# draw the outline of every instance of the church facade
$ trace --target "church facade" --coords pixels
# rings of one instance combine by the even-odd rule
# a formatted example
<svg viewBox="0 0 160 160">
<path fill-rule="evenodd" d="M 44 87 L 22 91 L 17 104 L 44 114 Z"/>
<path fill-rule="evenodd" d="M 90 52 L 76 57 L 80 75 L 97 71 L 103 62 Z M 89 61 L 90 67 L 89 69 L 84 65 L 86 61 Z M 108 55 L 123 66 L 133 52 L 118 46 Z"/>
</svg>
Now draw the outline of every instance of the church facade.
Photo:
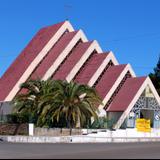
<svg viewBox="0 0 160 160">
<path fill-rule="evenodd" d="M 69 21 L 65 21 L 51 26 L 40 29 L 26 47 L 16 59 L 0 79 L 0 114 L 7 114 L 12 111 L 9 108 L 9 102 L 11 102 L 16 95 L 22 92 L 19 86 L 23 83 L 30 79 L 40 78 L 43 80 L 47 80 L 48 78 L 52 78 L 56 80 L 67 80 L 68 82 L 73 81 L 83 84 L 87 84 L 90 86 L 95 88 L 103 100 L 103 105 L 97 106 L 100 112 L 99 116 L 107 116 L 109 120 L 113 120 L 112 129 L 118 129 L 122 127 L 129 128 L 135 128 L 135 123 L 137 118 L 143 118 L 151 120 L 151 128 L 160 128 L 160 98 L 149 77 L 137 77 L 130 64 L 119 64 L 116 58 L 112 52 L 104 52 L 96 40 L 90 41 L 86 36 L 82 30 L 75 30 Z"/>
</svg>

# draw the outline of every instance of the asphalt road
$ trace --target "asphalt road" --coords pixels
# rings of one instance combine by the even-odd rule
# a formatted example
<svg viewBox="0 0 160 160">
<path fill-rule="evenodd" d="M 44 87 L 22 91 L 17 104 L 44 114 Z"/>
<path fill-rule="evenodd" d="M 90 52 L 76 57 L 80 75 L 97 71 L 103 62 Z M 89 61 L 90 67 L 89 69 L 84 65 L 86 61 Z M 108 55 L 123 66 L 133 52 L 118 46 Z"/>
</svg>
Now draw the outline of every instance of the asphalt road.
<svg viewBox="0 0 160 160">
<path fill-rule="evenodd" d="M 61 158 L 68 159 L 120 159 L 139 159 L 159 159 L 160 157 L 160 143 L 138 143 L 116 144 L 13 144 L 0 142 L 0 159 L 31 159 L 63 159 Z"/>
</svg>

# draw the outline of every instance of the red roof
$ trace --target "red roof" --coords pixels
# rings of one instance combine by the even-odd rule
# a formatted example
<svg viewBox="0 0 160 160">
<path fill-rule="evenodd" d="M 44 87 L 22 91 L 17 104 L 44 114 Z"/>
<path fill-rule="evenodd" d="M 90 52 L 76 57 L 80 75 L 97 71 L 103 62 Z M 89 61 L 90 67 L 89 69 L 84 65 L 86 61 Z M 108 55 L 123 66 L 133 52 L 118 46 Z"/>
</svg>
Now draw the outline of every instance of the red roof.
<svg viewBox="0 0 160 160">
<path fill-rule="evenodd" d="M 146 79 L 148 77 L 142 77 L 138 78 L 128 78 L 123 86 L 113 101 L 109 107 L 107 111 L 110 112 L 121 112 L 126 110 L 131 102 L 134 98 L 140 88 Z"/>
<path fill-rule="evenodd" d="M 101 98 L 105 98 L 105 97 L 108 93 L 116 81 L 118 77 L 119 77 L 122 72 L 127 65 L 115 65 L 117 66 L 112 66 L 106 71 L 101 79 L 96 86 L 96 90 L 97 90 L 101 97 Z"/>
<path fill-rule="evenodd" d="M 39 65 L 32 75 L 30 79 L 33 79 L 42 78 L 50 67 L 51 67 L 58 57 L 63 51 L 67 46 L 76 34 L 78 32 L 76 31 L 72 32 L 70 32 L 63 35 L 59 41 L 49 52 L 48 54 L 44 59 Z"/>
<path fill-rule="evenodd" d="M 100 66 L 108 55 L 108 53 L 105 53 L 101 54 L 96 54 L 92 56 L 88 62 L 87 61 L 84 67 L 77 76 L 75 80 L 77 82 L 83 84 L 88 84 L 89 81 Z"/>
<path fill-rule="evenodd" d="M 87 42 L 85 43 L 81 43 L 75 48 L 71 54 L 67 59 L 62 65 L 60 68 L 53 77 L 53 79 L 60 80 L 65 80 L 68 75 L 71 71 L 81 58 L 87 50 L 92 43 L 93 42 Z"/>
<path fill-rule="evenodd" d="M 57 64 L 60 66 L 55 67 L 55 72 L 51 72 L 53 79 L 61 80 L 65 80 L 77 64 L 81 63 L 76 69 L 72 76 L 74 76 L 74 81 L 83 84 L 89 84 L 89 82 L 99 68 L 100 66 L 104 65 L 104 69 L 98 76 L 95 84 L 93 85 L 103 100 L 107 96 L 110 91 L 111 95 L 112 90 L 116 91 L 119 89 L 112 97 L 112 102 L 107 104 L 109 105 L 107 112 L 121 112 L 125 111 L 134 99 L 137 93 L 145 81 L 146 77 L 136 78 L 128 78 L 122 85 L 116 82 L 122 73 L 127 69 L 126 65 L 107 66 L 111 63 L 107 64 L 102 64 L 109 54 L 108 53 L 104 54 L 104 53 L 99 54 L 95 51 L 88 56 L 82 64 L 80 60 L 81 60 L 86 52 L 90 47 L 94 43 L 90 42 L 81 42 L 83 41 L 80 37 L 75 44 L 72 40 L 76 37 L 78 31 L 70 32 L 70 29 L 66 30 L 58 39 L 49 51 L 47 49 L 45 57 L 42 57 L 36 64 L 39 62 L 39 64 L 33 67 L 30 71 L 26 77 L 27 80 L 32 79 L 43 78 L 45 75 L 59 59 L 56 59 L 64 52 L 64 59 L 60 59 L 61 64 Z M 55 34 L 58 33 L 57 31 L 65 28 L 64 23 L 66 22 L 62 22 L 55 25 L 46 27 L 41 29 L 22 52 L 5 73 L 0 79 L 0 101 L 4 101 L 13 89 L 14 87 L 28 69 L 32 62 L 38 58 L 40 53 Z M 70 44 L 72 44 L 73 48 L 70 48 L 71 51 L 67 52 L 66 47 Z M 24 94 L 28 91 L 24 89 L 17 92 Z M 118 88 L 113 88 L 114 84 L 117 84 Z M 127 76 L 123 77 L 123 79 Z"/>
<path fill-rule="evenodd" d="M 17 82 L 21 77 L 28 67 L 36 57 L 39 53 L 58 30 L 64 23 L 63 21 L 62 23 L 61 23 L 48 27 L 42 29 L 38 32 L 27 46 L 13 63 L 1 78 L 0 81 L 0 101 L 3 101 L 8 95 Z"/>
</svg>

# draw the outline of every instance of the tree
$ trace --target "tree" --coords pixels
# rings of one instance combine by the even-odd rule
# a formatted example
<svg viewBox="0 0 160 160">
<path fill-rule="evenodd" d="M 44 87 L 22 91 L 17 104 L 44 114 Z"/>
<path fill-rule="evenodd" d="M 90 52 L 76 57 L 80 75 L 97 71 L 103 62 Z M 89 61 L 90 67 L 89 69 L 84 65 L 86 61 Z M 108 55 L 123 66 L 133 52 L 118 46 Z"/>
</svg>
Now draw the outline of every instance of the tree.
<svg viewBox="0 0 160 160">
<path fill-rule="evenodd" d="M 156 67 L 155 69 L 154 67 L 154 73 L 150 73 L 149 76 L 151 79 L 159 95 L 160 95 L 160 56 Z"/>
<path fill-rule="evenodd" d="M 82 85 L 72 82 L 69 83 L 65 81 L 59 81 L 49 80 L 45 81 L 37 80 L 31 80 L 21 85 L 21 89 L 25 89 L 28 91 L 24 94 L 20 94 L 14 99 L 15 111 L 19 113 L 31 113 L 35 123 L 40 127 L 45 126 L 49 126 L 52 124 L 57 124 L 62 127 L 66 124 L 69 129 L 70 127 L 70 135 L 72 132 L 72 128 L 75 127 L 79 122 L 79 127 L 83 126 L 92 116 L 95 120 L 98 118 L 97 113 L 98 106 L 103 103 L 96 91 L 96 90 L 86 85 Z"/>
<path fill-rule="evenodd" d="M 76 127 L 76 126 L 79 122 L 79 127 L 83 126 L 86 122 L 87 122 L 88 118 L 94 117 L 94 119 L 98 119 L 97 113 L 96 113 L 98 105 L 102 103 L 102 101 L 99 97 L 94 89 L 85 85 L 82 85 L 72 82 L 69 83 L 65 81 L 56 81 L 54 85 L 55 85 L 56 91 L 55 97 L 46 97 L 39 107 L 42 108 L 39 120 L 40 120 L 41 123 L 45 123 L 46 119 L 46 117 L 52 118 L 52 121 L 56 120 L 58 122 L 63 118 L 66 120 L 67 124 L 70 129 L 70 136 L 72 132 L 72 128 Z M 44 104 L 48 101 L 48 105 Z"/>
<path fill-rule="evenodd" d="M 38 109 L 39 104 L 43 101 L 44 96 L 55 96 L 52 94 L 56 93 L 54 91 L 54 84 L 53 86 L 54 81 L 52 80 L 43 81 L 39 80 L 30 80 L 25 83 L 24 83 L 19 87 L 23 90 L 26 90 L 27 92 L 20 94 L 17 95 L 13 101 L 14 108 L 14 112 L 21 113 L 19 114 L 28 113 L 30 116 L 30 121 L 37 123 L 38 118 L 39 114 L 39 107 Z"/>
</svg>

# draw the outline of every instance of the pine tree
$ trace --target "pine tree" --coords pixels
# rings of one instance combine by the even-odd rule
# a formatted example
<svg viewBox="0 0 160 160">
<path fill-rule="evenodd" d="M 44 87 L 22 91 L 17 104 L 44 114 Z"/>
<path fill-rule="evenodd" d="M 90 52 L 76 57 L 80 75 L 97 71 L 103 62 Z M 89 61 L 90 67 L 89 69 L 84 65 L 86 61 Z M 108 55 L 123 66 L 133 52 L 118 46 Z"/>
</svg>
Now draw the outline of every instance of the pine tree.
<svg viewBox="0 0 160 160">
<path fill-rule="evenodd" d="M 150 73 L 149 76 L 151 79 L 159 95 L 160 95 L 160 55 L 159 58 L 157 65 L 154 69 L 154 73 Z"/>
<path fill-rule="evenodd" d="M 159 58 L 156 68 L 154 69 L 155 75 L 157 78 L 160 78 L 160 55 Z"/>
</svg>

